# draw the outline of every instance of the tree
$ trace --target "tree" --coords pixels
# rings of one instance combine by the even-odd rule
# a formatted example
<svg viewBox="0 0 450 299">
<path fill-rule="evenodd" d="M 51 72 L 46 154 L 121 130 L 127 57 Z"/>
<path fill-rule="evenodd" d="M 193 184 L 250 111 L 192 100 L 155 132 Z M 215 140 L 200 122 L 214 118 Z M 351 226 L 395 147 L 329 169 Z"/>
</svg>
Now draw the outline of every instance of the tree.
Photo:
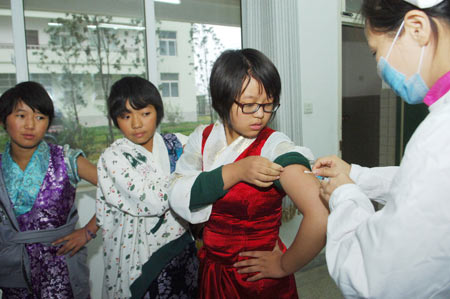
<svg viewBox="0 0 450 299">
<path fill-rule="evenodd" d="M 106 104 L 112 80 L 113 70 L 117 72 L 121 70 L 123 66 L 123 60 L 127 60 L 129 52 L 134 52 L 134 57 L 129 59 L 129 62 L 136 70 L 139 66 L 144 67 L 145 59 L 141 57 L 139 46 L 144 39 L 143 31 L 134 31 L 133 35 L 127 30 L 118 30 L 114 25 L 110 16 L 103 17 L 95 15 L 81 15 L 78 20 L 83 23 L 89 34 L 89 42 L 84 49 L 87 59 L 88 64 L 96 66 L 97 74 L 100 81 L 104 99 Z M 113 124 L 105 110 L 108 119 L 109 139 L 110 144 L 114 139 L 113 129 Z M 141 20 L 132 20 L 132 25 L 138 28 L 141 23 Z M 134 45 L 133 51 L 129 51 L 127 46 Z"/>
<path fill-rule="evenodd" d="M 46 69 L 58 74 L 61 80 L 60 86 L 65 86 L 67 91 L 63 101 L 69 101 L 70 105 L 65 106 L 74 118 L 77 125 L 79 125 L 79 115 L 78 110 L 80 106 L 85 106 L 87 74 L 95 74 L 90 82 L 96 92 L 100 89 L 101 96 L 104 100 L 103 111 L 108 120 L 108 144 L 114 140 L 113 123 L 107 114 L 106 103 L 113 79 L 118 78 L 121 70 L 128 66 L 127 74 L 133 73 L 137 75 L 145 75 L 145 63 L 143 42 L 144 34 L 141 20 L 131 19 L 129 24 L 115 24 L 112 16 L 103 16 L 83 14 L 66 14 L 66 18 L 59 18 L 51 21 L 46 31 L 50 35 L 50 39 L 48 48 L 40 52 L 40 62 Z"/>
<path fill-rule="evenodd" d="M 191 44 L 195 62 L 194 67 L 196 77 L 198 92 L 205 94 L 207 101 L 209 104 L 209 108 L 211 123 L 214 122 L 214 116 L 210 94 L 209 83 L 210 73 L 215 60 L 220 54 L 223 51 L 224 47 L 220 40 L 217 36 L 212 26 L 205 24 L 192 24 L 191 31 Z"/>
<path fill-rule="evenodd" d="M 61 100 L 65 103 L 64 107 L 68 114 L 77 127 L 80 125 L 79 114 L 79 108 L 86 106 L 86 102 L 82 93 L 88 83 L 86 79 L 86 74 L 80 66 L 82 60 L 83 52 L 81 46 L 86 40 L 82 26 L 78 23 L 68 18 L 58 18 L 51 21 L 45 31 L 50 37 L 47 47 L 43 47 L 38 51 L 33 52 L 34 55 L 39 55 L 39 65 L 43 68 L 52 73 L 53 77 L 57 82 L 59 86 L 63 87 L 65 91 Z"/>
</svg>

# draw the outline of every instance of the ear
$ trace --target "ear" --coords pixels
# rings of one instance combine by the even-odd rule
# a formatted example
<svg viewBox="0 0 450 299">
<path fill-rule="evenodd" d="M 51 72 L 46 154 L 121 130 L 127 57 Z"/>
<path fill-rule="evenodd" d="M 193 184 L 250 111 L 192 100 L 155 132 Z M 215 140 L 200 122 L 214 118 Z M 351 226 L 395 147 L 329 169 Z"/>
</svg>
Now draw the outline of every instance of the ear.
<svg viewBox="0 0 450 299">
<path fill-rule="evenodd" d="M 415 41 L 422 47 L 428 45 L 432 39 L 433 33 L 431 26 L 430 20 L 427 14 L 420 10 L 412 10 L 405 14 L 404 20 L 405 24 L 404 23 L 405 32 Z"/>
</svg>

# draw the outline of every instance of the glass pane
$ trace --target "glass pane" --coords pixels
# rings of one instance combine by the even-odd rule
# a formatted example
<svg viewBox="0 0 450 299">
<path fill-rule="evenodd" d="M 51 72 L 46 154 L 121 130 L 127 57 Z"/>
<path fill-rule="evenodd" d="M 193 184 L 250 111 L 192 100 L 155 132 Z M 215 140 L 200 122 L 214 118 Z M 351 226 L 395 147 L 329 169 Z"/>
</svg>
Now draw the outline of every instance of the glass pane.
<svg viewBox="0 0 450 299">
<path fill-rule="evenodd" d="M 362 1 L 363 0 L 346 0 L 345 5 L 345 11 L 348 12 L 359 13 L 361 9 Z"/>
<path fill-rule="evenodd" d="M 167 41 L 160 41 L 159 45 L 160 53 L 161 56 L 166 56 L 168 51 L 167 50 Z"/>
<path fill-rule="evenodd" d="M 176 43 L 172 41 L 169 41 L 169 55 L 172 56 L 176 56 Z"/>
<path fill-rule="evenodd" d="M 175 73 L 161 73 L 161 80 L 163 80 L 164 82 L 164 80 L 168 81 L 173 80 L 178 80 L 179 76 L 179 74 Z"/>
<path fill-rule="evenodd" d="M 96 161 L 103 150 L 115 139 L 122 136 L 107 117 L 106 102 L 111 85 L 117 80 L 124 76 L 136 75 L 146 77 L 144 10 L 143 0 L 115 1 L 114 6 L 109 5 L 104 1 L 96 1 L 96 5 L 86 0 L 71 2 L 38 1 L 24 0 L 26 26 L 30 79 L 42 83 L 50 94 L 54 102 L 57 115 L 49 132 L 56 143 L 69 145 L 74 148 L 81 148 L 92 162 Z M 30 37 L 31 32 L 37 32 L 38 44 L 30 42 L 37 40 Z"/>
<path fill-rule="evenodd" d="M 166 39 L 176 39 L 176 32 L 172 31 L 160 31 L 159 36 L 162 40 L 163 38 Z"/>
<path fill-rule="evenodd" d="M 163 97 L 170 97 L 170 92 L 169 83 L 163 83 L 160 85 L 161 95 Z"/>
<path fill-rule="evenodd" d="M 16 73 L 15 60 L 13 39 L 12 26 L 10 5 L 10 1 L 1 1 L 0 4 L 0 61 L 1 65 L 0 70 L 0 95 L 2 93 L 16 84 Z M 3 135 L 3 129 L 2 132 Z"/>
<path fill-rule="evenodd" d="M 179 96 L 178 91 L 178 83 L 171 83 L 171 96 L 173 97 L 177 97 Z"/>
<path fill-rule="evenodd" d="M 188 135 L 200 124 L 206 124 L 214 121 L 218 118 L 212 112 L 208 90 L 209 74 L 214 62 L 223 50 L 231 48 L 241 48 L 240 1 L 236 0 L 213 1 L 209 0 L 202 1 L 184 0 L 179 4 L 171 4 L 155 2 L 157 32 L 159 32 L 159 39 L 164 38 L 168 41 L 168 52 L 158 51 L 157 66 L 161 81 L 159 86 L 164 98 L 165 116 L 160 127 L 162 133 L 177 132 Z M 178 79 L 173 78 L 168 74 L 178 74 Z M 170 86 L 166 85 L 164 80 L 170 81 Z M 169 92 L 171 96 L 166 96 Z"/>
<path fill-rule="evenodd" d="M 12 87 L 16 84 L 16 72 L 13 39 L 11 15 L 10 1 L 1 1 L 0 4 L 0 65 L 1 63 L 0 72 L 0 95 L 4 93 L 8 89 Z M 9 138 L 3 129 L 0 132 L 0 150 L 2 153 L 6 143 Z"/>
</svg>

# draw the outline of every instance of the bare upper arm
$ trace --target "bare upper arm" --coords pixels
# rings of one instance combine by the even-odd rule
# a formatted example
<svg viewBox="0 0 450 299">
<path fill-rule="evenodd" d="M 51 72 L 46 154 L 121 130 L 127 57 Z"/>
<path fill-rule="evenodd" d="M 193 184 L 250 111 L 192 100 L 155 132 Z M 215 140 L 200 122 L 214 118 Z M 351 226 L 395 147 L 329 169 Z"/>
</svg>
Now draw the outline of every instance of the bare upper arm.
<svg viewBox="0 0 450 299">
<path fill-rule="evenodd" d="M 77 158 L 78 173 L 79 177 L 93 184 L 93 185 L 97 185 L 97 171 L 96 166 L 84 157 L 80 155 Z"/>
<path fill-rule="evenodd" d="M 305 215 L 311 213 L 328 216 L 328 210 L 320 198 L 319 193 L 320 184 L 318 179 L 311 173 L 304 173 L 305 170 L 309 170 L 305 166 L 298 164 L 291 164 L 293 165 L 286 166 L 280 177 L 280 182 L 284 190 L 294 203 L 302 214 Z"/>
</svg>

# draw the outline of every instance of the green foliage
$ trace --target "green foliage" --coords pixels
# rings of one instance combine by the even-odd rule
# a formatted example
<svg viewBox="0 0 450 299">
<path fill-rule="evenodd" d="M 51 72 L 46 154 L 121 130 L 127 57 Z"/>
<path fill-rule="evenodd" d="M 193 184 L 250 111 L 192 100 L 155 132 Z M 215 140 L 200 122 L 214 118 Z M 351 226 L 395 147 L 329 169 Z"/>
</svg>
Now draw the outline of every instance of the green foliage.
<svg viewBox="0 0 450 299">
<path fill-rule="evenodd" d="M 161 123 L 160 128 L 160 130 L 162 134 L 171 133 L 180 133 L 185 135 L 188 136 L 194 131 L 196 127 L 202 124 L 211 124 L 209 116 L 207 116 L 199 119 L 200 120 L 196 122 L 192 122 L 170 123 Z"/>
<path fill-rule="evenodd" d="M 92 89 L 104 98 L 105 104 L 114 78 L 119 71 L 128 74 L 135 73 L 139 68 L 145 71 L 144 46 L 144 31 L 123 29 L 118 25 L 114 24 L 115 20 L 110 16 L 105 16 L 82 14 L 66 14 L 65 17 L 52 19 L 45 31 L 50 37 L 48 46 L 32 53 L 40 56 L 40 67 L 52 72 L 60 79 L 56 84 L 65 90 L 62 100 L 66 114 L 72 119 L 76 126 L 80 126 L 79 109 L 86 106 L 86 89 Z M 114 139 L 113 126 L 112 122 L 108 118 L 108 137 L 110 143 Z M 143 20 L 133 18 L 130 25 L 138 27 L 142 26 Z M 122 70 L 127 66 L 128 71 Z"/>
<path fill-rule="evenodd" d="M 87 157 L 92 163 L 96 164 L 101 154 L 109 144 L 107 136 L 109 130 L 107 126 L 92 127 L 76 126 L 70 119 L 63 119 L 62 122 L 63 130 L 57 133 L 53 133 L 45 139 L 49 142 L 61 145 L 68 144 L 73 148 L 78 148 L 83 150 Z M 169 133 L 180 133 L 189 136 L 199 124 L 210 124 L 210 118 L 207 116 L 200 118 L 198 122 L 162 123 L 160 126 L 160 130 L 162 134 Z M 0 153 L 4 150 L 6 143 L 9 139 L 9 137 L 4 130 L 0 134 Z M 124 136 L 119 132 L 121 131 L 114 127 L 113 131 L 115 140 Z"/>
<path fill-rule="evenodd" d="M 175 104 L 171 104 L 170 102 L 166 102 L 164 105 L 164 109 L 165 119 L 171 124 L 173 124 L 181 122 L 183 118 L 182 112 L 180 106 Z"/>
<path fill-rule="evenodd" d="M 224 49 L 224 46 L 216 34 L 212 26 L 205 24 L 191 24 L 190 41 L 195 60 L 194 70 L 196 74 L 197 87 L 200 93 L 205 95 L 210 107 L 211 105 L 211 99 L 209 87 L 209 80 L 212 67 L 216 59 Z M 212 109 L 210 109 L 210 118 L 214 121 L 215 116 Z"/>
</svg>

